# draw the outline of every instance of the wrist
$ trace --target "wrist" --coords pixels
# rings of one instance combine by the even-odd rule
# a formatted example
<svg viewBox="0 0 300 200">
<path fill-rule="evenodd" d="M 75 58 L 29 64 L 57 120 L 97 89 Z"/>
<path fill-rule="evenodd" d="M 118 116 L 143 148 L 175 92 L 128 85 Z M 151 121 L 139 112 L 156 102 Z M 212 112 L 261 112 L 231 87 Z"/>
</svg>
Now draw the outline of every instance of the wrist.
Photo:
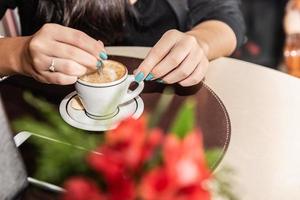
<svg viewBox="0 0 300 200">
<path fill-rule="evenodd" d="M 202 49 L 206 57 L 209 58 L 210 54 L 210 47 L 206 41 L 205 40 L 197 39 L 199 45 Z"/>
<path fill-rule="evenodd" d="M 192 36 L 196 38 L 197 41 L 199 46 L 200 46 L 204 53 L 207 58 L 209 58 L 210 54 L 210 47 L 208 43 L 208 42 L 203 39 L 200 38 L 197 33 L 195 33 L 192 31 L 188 32 L 187 33 L 187 34 Z"/>
<path fill-rule="evenodd" d="M 18 74 L 27 75 L 29 75 L 26 69 L 31 68 L 31 57 L 29 52 L 29 48 L 28 48 L 31 37 L 27 37 L 29 36 L 25 37 L 20 37 L 16 38 L 16 44 L 17 44 L 15 53 L 12 56 L 12 60 L 14 68 L 14 72 Z"/>
<path fill-rule="evenodd" d="M 1 71 L 1 75 L 6 75 L 21 74 L 26 75 L 24 68 L 29 65 L 28 58 L 28 42 L 30 38 L 31 37 L 13 37 L 11 38 L 6 38 L 1 40 L 0 45 L 0 54 L 3 59 L 1 59 L 0 63 Z"/>
</svg>

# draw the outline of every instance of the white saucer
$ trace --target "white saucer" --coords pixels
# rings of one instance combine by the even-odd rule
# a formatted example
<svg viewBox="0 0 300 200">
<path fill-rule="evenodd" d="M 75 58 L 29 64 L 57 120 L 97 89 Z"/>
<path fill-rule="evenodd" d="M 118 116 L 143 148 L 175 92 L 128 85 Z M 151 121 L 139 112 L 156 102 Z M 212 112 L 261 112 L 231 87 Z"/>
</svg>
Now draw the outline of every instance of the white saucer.
<svg viewBox="0 0 300 200">
<path fill-rule="evenodd" d="M 73 98 L 77 96 L 76 90 L 65 97 L 60 104 L 59 111 L 64 121 L 70 125 L 77 128 L 90 131 L 104 131 L 116 128 L 120 121 L 129 117 L 138 118 L 142 115 L 144 108 L 144 104 L 142 98 L 138 97 L 127 103 L 119 106 L 117 114 L 113 117 L 109 119 L 99 120 L 90 118 L 86 115 L 85 110 L 77 110 L 72 107 L 70 102 Z"/>
</svg>

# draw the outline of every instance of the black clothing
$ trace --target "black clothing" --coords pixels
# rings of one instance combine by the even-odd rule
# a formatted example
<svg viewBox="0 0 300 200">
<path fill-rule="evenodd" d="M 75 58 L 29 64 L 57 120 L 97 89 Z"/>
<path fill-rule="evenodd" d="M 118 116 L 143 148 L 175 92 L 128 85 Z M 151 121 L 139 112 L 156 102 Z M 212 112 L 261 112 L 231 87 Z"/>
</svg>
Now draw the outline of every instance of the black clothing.
<svg viewBox="0 0 300 200">
<path fill-rule="evenodd" d="M 244 23 L 240 9 L 240 0 L 138 0 L 134 5 L 136 20 L 129 19 L 124 29 L 125 36 L 117 45 L 153 46 L 167 30 L 173 29 L 177 29 L 181 31 L 186 31 L 190 29 L 194 26 L 206 20 L 219 20 L 224 22 L 230 26 L 236 35 L 239 47 L 244 41 L 244 36 L 245 30 Z M 22 35 L 31 35 L 35 32 L 42 26 L 43 22 L 39 21 L 35 16 L 38 3 L 38 0 L 0 0 L 0 17 L 1 19 L 6 9 L 18 7 L 20 18 L 22 31 Z"/>
</svg>

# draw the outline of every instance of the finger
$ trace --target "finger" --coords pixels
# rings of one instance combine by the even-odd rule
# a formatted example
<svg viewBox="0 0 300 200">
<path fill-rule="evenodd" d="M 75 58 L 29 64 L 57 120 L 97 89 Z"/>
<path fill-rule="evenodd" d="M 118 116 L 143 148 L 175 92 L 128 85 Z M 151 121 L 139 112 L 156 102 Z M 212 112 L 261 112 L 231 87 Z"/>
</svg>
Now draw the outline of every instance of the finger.
<svg viewBox="0 0 300 200">
<path fill-rule="evenodd" d="M 44 53 L 50 57 L 55 57 L 70 60 L 72 60 L 80 64 L 81 65 L 95 70 L 96 68 L 97 58 L 83 50 L 67 44 L 56 42 L 51 42 L 49 45 L 50 48 L 46 48 Z M 55 51 L 52 50 L 55 49 Z"/>
<path fill-rule="evenodd" d="M 86 74 L 87 70 L 87 68 L 72 60 L 65 59 L 52 57 L 47 56 L 43 55 L 41 55 L 37 58 L 39 59 L 35 59 L 34 66 L 35 66 L 33 70 L 34 70 L 34 74 L 42 75 L 44 71 L 45 72 L 49 72 L 51 70 L 49 69 L 52 64 L 52 60 L 53 62 L 54 70 L 61 73 L 72 76 L 76 76 L 78 77 L 83 75 Z"/>
<path fill-rule="evenodd" d="M 68 75 L 58 72 L 49 72 L 45 71 L 40 74 L 45 78 L 48 83 L 52 84 L 63 85 L 67 85 L 74 84 L 77 80 L 78 78 L 76 76 L 72 76 Z"/>
<path fill-rule="evenodd" d="M 164 82 L 171 84 L 182 81 L 183 80 L 190 76 L 195 70 L 200 62 L 203 56 L 203 52 L 199 48 L 195 48 L 197 49 L 191 51 L 190 53 L 186 58 L 180 65 L 180 66 L 170 73 L 163 78 Z"/>
<path fill-rule="evenodd" d="M 42 29 L 45 29 L 45 31 L 50 31 L 54 34 L 51 34 L 52 38 L 57 41 L 69 44 L 70 45 L 77 47 L 91 54 L 97 58 L 99 57 L 99 53 L 104 52 L 102 53 L 106 53 L 106 51 L 102 42 L 94 39 L 83 32 L 82 32 L 78 30 L 56 24 L 45 24 Z"/>
<path fill-rule="evenodd" d="M 166 57 L 155 67 L 153 69 L 151 72 L 154 76 L 156 78 L 160 78 L 166 75 L 174 69 L 178 67 L 182 64 L 186 58 L 187 60 L 190 56 L 189 54 L 193 51 L 191 51 L 193 47 L 189 41 L 183 40 L 174 46 L 174 47 Z M 195 56 L 194 54 L 191 56 Z M 186 77 L 187 76 L 183 77 L 186 78 Z"/>
<path fill-rule="evenodd" d="M 198 44 L 195 38 L 191 36 L 189 36 L 183 35 L 185 36 L 180 38 L 182 39 L 174 46 L 170 52 L 157 66 L 152 69 L 151 75 L 157 79 L 165 76 L 173 70 L 179 66 L 180 66 L 183 61 L 188 57 L 190 53 L 193 48 L 198 48 Z M 190 73 L 192 72 L 187 72 Z"/>
<path fill-rule="evenodd" d="M 31 76 L 36 80 L 43 83 L 49 84 L 49 81 L 44 77 L 38 73 L 32 73 Z"/>
<path fill-rule="evenodd" d="M 59 72 L 64 74 L 66 75 L 79 77 L 87 73 L 87 68 L 83 66 L 72 60 L 56 58 L 48 58 L 50 62 L 48 63 L 51 63 L 53 59 L 53 63 L 55 70 L 55 72 Z M 49 67 L 45 70 L 45 71 L 49 70 Z"/>
<path fill-rule="evenodd" d="M 168 31 L 167 33 L 162 36 L 162 37 L 150 51 L 144 60 L 137 69 L 136 80 L 138 82 L 142 81 L 149 73 L 170 51 L 176 43 L 179 37 L 174 35 L 179 34 L 175 31 Z"/>
<path fill-rule="evenodd" d="M 210 62 L 206 59 L 202 59 L 201 62 L 195 70 L 189 77 L 184 80 L 178 83 L 181 85 L 185 87 L 195 85 L 201 82 L 203 79 L 208 69 L 209 63 Z"/>
</svg>

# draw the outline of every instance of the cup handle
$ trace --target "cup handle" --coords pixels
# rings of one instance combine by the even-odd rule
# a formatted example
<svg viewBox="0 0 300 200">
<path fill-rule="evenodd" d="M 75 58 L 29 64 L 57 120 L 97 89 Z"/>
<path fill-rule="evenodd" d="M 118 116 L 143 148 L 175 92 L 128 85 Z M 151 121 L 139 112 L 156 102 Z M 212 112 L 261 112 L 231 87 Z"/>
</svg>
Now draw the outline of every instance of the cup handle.
<svg viewBox="0 0 300 200">
<path fill-rule="evenodd" d="M 134 75 L 129 75 L 127 79 L 127 92 L 123 99 L 122 100 L 120 104 L 123 104 L 135 98 L 143 91 L 144 87 L 144 83 L 143 81 L 139 83 L 138 84 L 137 88 L 134 90 L 130 92 L 128 92 L 129 88 L 131 84 L 131 83 L 135 82 L 135 80 Z"/>
</svg>

